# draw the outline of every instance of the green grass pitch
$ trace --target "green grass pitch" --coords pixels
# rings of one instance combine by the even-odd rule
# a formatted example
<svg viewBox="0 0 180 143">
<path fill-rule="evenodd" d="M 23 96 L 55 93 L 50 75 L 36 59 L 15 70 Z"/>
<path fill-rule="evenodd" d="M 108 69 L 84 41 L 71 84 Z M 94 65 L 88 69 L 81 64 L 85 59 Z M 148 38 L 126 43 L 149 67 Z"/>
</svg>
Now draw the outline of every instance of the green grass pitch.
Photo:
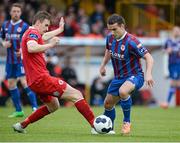
<svg viewBox="0 0 180 143">
<path fill-rule="evenodd" d="M 90 130 L 91 129 L 89 125 L 76 110 L 74 107 L 66 108 L 61 108 L 57 111 L 51 115 L 47 116 L 38 122 L 30 125 L 27 129 L 27 134 L 21 134 L 17 133 L 12 130 L 12 124 L 22 120 L 25 118 L 8 118 L 7 116 L 13 111 L 13 107 L 0 108 L 0 142 L 12 142 L 10 141 L 17 142 L 77 142 L 135 142 L 133 141 L 140 142 L 160 142 L 164 141 L 169 142 L 176 142 L 180 141 L 180 108 L 171 108 L 164 110 L 159 108 L 137 107 L 133 107 L 131 116 L 132 120 L 132 133 L 128 136 L 120 136 L 120 128 L 122 124 L 122 113 L 120 107 L 116 106 L 116 113 L 115 127 L 116 135 L 91 135 Z M 96 116 L 101 114 L 103 111 L 103 107 L 94 107 L 93 110 Z M 30 106 L 23 109 L 27 115 L 31 113 Z"/>
</svg>

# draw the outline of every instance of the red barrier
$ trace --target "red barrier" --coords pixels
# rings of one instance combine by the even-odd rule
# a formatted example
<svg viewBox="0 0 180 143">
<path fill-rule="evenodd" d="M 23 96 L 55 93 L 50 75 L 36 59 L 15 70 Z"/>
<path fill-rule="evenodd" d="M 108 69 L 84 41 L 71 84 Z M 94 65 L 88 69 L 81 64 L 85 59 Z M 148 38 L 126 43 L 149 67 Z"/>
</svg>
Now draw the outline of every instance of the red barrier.
<svg viewBox="0 0 180 143">
<path fill-rule="evenodd" d="M 180 89 L 177 89 L 176 92 L 176 106 L 180 106 Z"/>
</svg>

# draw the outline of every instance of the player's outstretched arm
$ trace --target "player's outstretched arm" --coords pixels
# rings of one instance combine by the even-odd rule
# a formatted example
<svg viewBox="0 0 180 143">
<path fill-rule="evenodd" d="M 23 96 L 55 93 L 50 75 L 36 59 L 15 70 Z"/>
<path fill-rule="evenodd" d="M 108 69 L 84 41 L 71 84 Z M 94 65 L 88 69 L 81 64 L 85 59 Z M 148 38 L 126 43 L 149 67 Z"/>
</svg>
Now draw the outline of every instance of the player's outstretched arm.
<svg viewBox="0 0 180 143">
<path fill-rule="evenodd" d="M 64 19 L 62 16 L 59 23 L 59 28 L 58 28 L 55 30 L 48 32 L 44 33 L 42 37 L 43 40 L 46 41 L 47 41 L 54 37 L 58 35 L 64 31 L 64 26 L 65 22 L 64 24 Z"/>
<path fill-rule="evenodd" d="M 101 76 L 105 76 L 106 75 L 106 71 L 105 67 L 109 60 L 110 60 L 111 56 L 108 50 L 106 49 L 104 57 L 99 70 Z"/>
<path fill-rule="evenodd" d="M 57 37 L 53 37 L 49 42 L 49 43 L 43 45 L 39 44 L 34 40 L 31 40 L 27 42 L 27 46 L 29 54 L 30 53 L 34 53 L 43 52 L 49 49 L 54 47 L 55 46 L 59 44 L 59 38 Z"/>
<path fill-rule="evenodd" d="M 152 75 L 153 64 L 154 62 L 153 58 L 150 53 L 146 53 L 144 56 L 144 58 L 146 62 L 146 72 L 145 79 L 146 83 L 149 87 L 153 87 L 154 83 L 154 81 Z"/>
</svg>

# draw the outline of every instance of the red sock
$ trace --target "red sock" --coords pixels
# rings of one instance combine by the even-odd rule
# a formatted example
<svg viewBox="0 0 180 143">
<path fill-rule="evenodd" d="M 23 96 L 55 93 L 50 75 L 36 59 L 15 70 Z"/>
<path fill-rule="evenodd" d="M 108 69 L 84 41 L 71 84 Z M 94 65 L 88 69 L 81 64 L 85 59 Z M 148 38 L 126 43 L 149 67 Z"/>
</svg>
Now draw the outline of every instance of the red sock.
<svg viewBox="0 0 180 143">
<path fill-rule="evenodd" d="M 44 105 L 42 106 L 35 111 L 28 117 L 22 122 L 21 121 L 21 126 L 24 128 L 26 128 L 29 124 L 39 120 L 45 116 L 51 113 L 49 112 L 47 107 Z"/>
<path fill-rule="evenodd" d="M 90 107 L 84 99 L 80 100 L 75 103 L 75 105 L 77 109 L 86 119 L 93 128 L 93 122 L 95 117 Z"/>
</svg>

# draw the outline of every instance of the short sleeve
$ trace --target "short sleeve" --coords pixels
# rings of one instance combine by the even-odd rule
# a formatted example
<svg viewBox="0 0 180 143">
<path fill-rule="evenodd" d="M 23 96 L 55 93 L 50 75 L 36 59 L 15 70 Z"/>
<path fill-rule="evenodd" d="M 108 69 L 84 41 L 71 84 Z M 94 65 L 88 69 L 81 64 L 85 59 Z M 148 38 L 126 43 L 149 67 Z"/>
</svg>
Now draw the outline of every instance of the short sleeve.
<svg viewBox="0 0 180 143">
<path fill-rule="evenodd" d="M 108 38 L 109 39 L 107 35 L 106 40 L 106 49 L 110 50 L 109 49 L 109 43 L 108 40 L 109 42 Z"/>
<path fill-rule="evenodd" d="M 112 42 L 114 38 L 113 39 L 113 35 L 108 35 L 106 38 L 106 49 L 110 50 L 111 46 L 112 46 Z"/>
<path fill-rule="evenodd" d="M 142 45 L 140 41 L 135 38 L 134 38 L 130 39 L 130 40 L 129 44 L 133 53 L 134 53 L 139 57 L 144 57 L 145 54 L 148 53 L 148 50 Z"/>
<path fill-rule="evenodd" d="M 36 31 L 33 31 L 29 32 L 29 33 L 27 37 L 27 42 L 31 40 L 33 40 L 37 42 L 39 41 L 37 40 L 41 37 L 40 36 Z"/>
<path fill-rule="evenodd" d="M 165 43 L 165 44 L 163 48 L 163 49 L 167 50 L 166 49 L 171 47 L 172 43 L 172 42 L 169 38 Z"/>
</svg>

